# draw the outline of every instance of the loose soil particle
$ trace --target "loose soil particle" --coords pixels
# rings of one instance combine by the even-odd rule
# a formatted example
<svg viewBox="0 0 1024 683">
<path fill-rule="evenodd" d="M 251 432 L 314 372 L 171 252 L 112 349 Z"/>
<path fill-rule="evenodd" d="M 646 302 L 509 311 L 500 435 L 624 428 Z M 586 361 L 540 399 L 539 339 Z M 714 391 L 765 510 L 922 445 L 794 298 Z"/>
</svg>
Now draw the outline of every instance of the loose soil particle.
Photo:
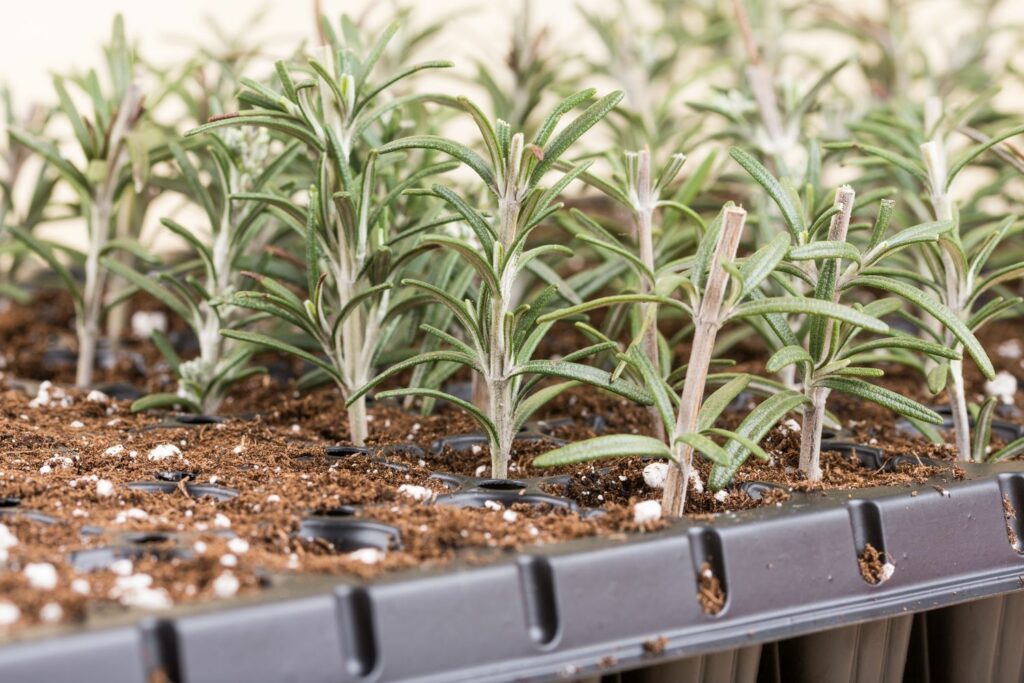
<svg viewBox="0 0 1024 683">
<path fill-rule="evenodd" d="M 703 562 L 698 575 L 698 594 L 697 598 L 700 603 L 704 613 L 710 615 L 717 615 L 724 607 L 726 600 L 726 595 L 719 579 L 714 575 L 711 563 Z"/>
<path fill-rule="evenodd" d="M 861 575 L 866 582 L 875 585 L 883 581 L 886 577 L 886 559 L 883 553 L 882 553 L 869 543 L 866 543 L 864 549 L 858 558 L 858 565 Z"/>
<path fill-rule="evenodd" d="M 1009 543 L 1016 550 L 1019 546 L 1019 539 L 1013 528 L 1015 522 L 1017 517 L 1017 513 L 1008 495 L 1003 495 L 1003 509 Z"/>
<path fill-rule="evenodd" d="M 643 643 L 643 649 L 646 654 L 654 656 L 661 655 L 665 650 L 668 643 L 668 639 L 662 635 L 656 638 Z"/>
</svg>

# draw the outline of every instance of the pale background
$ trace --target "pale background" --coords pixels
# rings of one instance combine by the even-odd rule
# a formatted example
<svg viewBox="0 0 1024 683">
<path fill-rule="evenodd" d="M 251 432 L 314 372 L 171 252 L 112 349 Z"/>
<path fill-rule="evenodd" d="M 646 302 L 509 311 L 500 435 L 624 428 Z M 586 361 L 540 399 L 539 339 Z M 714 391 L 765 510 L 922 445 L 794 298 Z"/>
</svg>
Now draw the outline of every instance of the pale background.
<svg viewBox="0 0 1024 683">
<path fill-rule="evenodd" d="M 262 8 L 268 12 L 258 34 L 269 53 L 284 56 L 297 41 L 314 36 L 313 0 L 0 0 L 0 17 L 5 28 L 0 41 L 0 82 L 7 82 L 20 100 L 51 97 L 49 71 L 66 71 L 91 66 L 99 60 L 99 44 L 108 37 L 112 17 L 119 11 L 125 16 L 128 35 L 139 42 L 146 57 L 159 62 L 183 57 L 195 41 L 210 38 L 204 19 L 211 16 L 225 26 L 239 25 Z M 414 3 L 420 16 L 455 13 L 449 32 L 435 44 L 443 48 L 434 56 L 452 59 L 467 69 L 471 64 L 466 57 L 486 57 L 492 61 L 504 55 L 510 28 L 508 18 L 519 5 L 518 0 L 419 0 Z M 549 25 L 555 41 L 584 52 L 593 45 L 580 25 L 573 0 L 533 0 L 535 23 Z M 933 51 L 940 53 L 954 42 L 949 37 L 965 27 L 957 22 L 963 0 L 927 0 L 917 3 L 915 22 L 922 34 L 931 37 Z M 373 6 L 380 25 L 384 23 L 390 3 L 386 0 L 323 0 L 322 7 L 332 19 L 344 11 L 354 14 Z M 1024 0 L 1004 1 L 997 23 L 1024 22 Z M 612 14 L 621 6 L 617 0 L 578 0 L 581 5 L 604 14 Z M 856 0 L 855 9 L 877 13 L 881 11 L 883 0 Z M 849 0 L 825 0 L 841 3 L 850 8 Z M 632 13 L 638 3 L 626 2 Z"/>
<path fill-rule="evenodd" d="M 211 17 L 233 34 L 258 11 L 267 11 L 256 32 L 257 43 L 266 51 L 268 60 L 291 55 L 301 40 L 315 40 L 314 1 L 303 0 L 0 0 L 0 15 L 4 28 L 0 42 L 0 82 L 10 86 L 19 111 L 31 101 L 53 102 L 51 72 L 79 72 L 101 64 L 100 45 L 108 39 L 113 15 L 123 13 L 128 35 L 146 60 L 160 65 L 191 56 L 197 43 L 211 44 L 212 35 L 206 20 Z M 468 82 L 477 59 L 494 64 L 506 56 L 512 25 L 511 19 L 522 0 L 420 0 L 401 4 L 414 5 L 417 17 L 453 16 L 447 30 L 424 49 L 418 59 L 441 58 L 454 60 L 456 68 L 445 73 L 443 86 L 457 93 L 472 94 L 473 88 Z M 578 54 L 589 54 L 600 47 L 575 10 L 577 4 L 604 15 L 613 15 L 624 6 L 637 13 L 635 0 L 532 0 L 533 25 L 548 27 L 551 44 Z M 961 20 L 965 0 L 924 0 L 916 3 L 912 23 L 938 65 L 943 64 L 945 55 L 956 49 L 958 32 L 969 30 L 970 23 Z M 390 0 L 322 0 L 322 9 L 334 22 L 343 11 L 356 15 L 371 7 L 372 26 L 383 26 L 390 20 Z M 853 47 L 833 37 L 802 35 L 788 47 L 833 55 L 829 63 L 853 54 Z M 82 238 L 76 220 L 42 226 L 44 236 L 74 243 Z M 1005 0 L 995 22 L 999 27 L 1024 22 L 1024 0 Z M 156 229 L 158 216 L 183 210 L 179 205 L 166 213 L 154 206 L 147 217 L 144 234 L 156 242 L 167 238 Z M 884 12 L 885 0 L 856 0 L 855 10 L 880 16 Z M 1003 106 L 1024 103 L 1024 93 L 1013 85 L 1000 95 Z M 1018 54 L 1017 67 L 1024 70 L 1024 47 L 1006 39 L 997 48 Z M 583 83 L 604 89 L 613 85 L 596 78 Z M 824 0 L 820 3 L 841 2 L 850 9 L 849 0 Z M 262 69 L 249 75 L 259 78 L 267 73 Z M 632 15 L 631 20 L 644 22 L 645 17 Z M 849 68 L 840 77 L 849 77 Z"/>
</svg>

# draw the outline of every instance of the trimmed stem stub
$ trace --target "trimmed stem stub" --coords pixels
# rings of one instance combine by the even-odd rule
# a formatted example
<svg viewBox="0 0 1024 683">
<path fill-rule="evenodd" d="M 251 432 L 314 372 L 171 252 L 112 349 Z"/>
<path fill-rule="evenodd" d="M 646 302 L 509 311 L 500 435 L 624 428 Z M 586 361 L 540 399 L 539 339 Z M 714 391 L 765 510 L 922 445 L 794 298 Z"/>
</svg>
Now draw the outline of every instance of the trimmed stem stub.
<svg viewBox="0 0 1024 683">
<path fill-rule="evenodd" d="M 707 277 L 707 283 L 695 321 L 695 330 L 688 368 L 682 391 L 675 432 L 676 436 L 695 432 L 706 385 L 708 372 L 717 333 L 722 323 L 721 317 L 724 295 L 729 276 L 722 264 L 735 259 L 746 218 L 746 211 L 738 207 L 727 207 L 724 212 L 722 227 Z M 672 517 L 681 517 L 684 512 L 688 482 L 692 465 L 693 447 L 681 442 L 673 446 L 677 466 L 670 467 L 665 485 L 662 505 L 666 514 Z"/>
</svg>

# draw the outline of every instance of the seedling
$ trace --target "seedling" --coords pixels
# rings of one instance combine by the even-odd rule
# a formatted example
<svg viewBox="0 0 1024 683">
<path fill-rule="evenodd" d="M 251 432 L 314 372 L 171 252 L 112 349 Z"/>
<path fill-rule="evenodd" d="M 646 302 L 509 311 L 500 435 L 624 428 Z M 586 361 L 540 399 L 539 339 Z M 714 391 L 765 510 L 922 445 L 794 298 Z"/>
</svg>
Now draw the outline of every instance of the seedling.
<svg viewBox="0 0 1024 683">
<path fill-rule="evenodd" d="M 89 246 L 84 254 L 40 240 L 23 228 L 11 226 L 12 233 L 47 263 L 71 295 L 74 302 L 78 343 L 77 386 L 88 387 L 92 382 L 94 360 L 109 273 L 101 267 L 101 258 L 113 248 L 122 247 L 144 257 L 136 242 L 126 237 L 116 238 L 115 219 L 119 202 L 131 192 L 140 193 L 145 186 L 151 160 L 142 128 L 144 119 L 143 92 L 135 80 L 135 60 L 126 40 L 122 21 L 119 15 L 115 20 L 111 42 L 106 49 L 108 84 L 104 89 L 95 70 L 73 80 L 92 104 L 92 117 L 83 115 L 71 97 L 64 77 L 54 76 L 54 86 L 59 99 L 58 111 L 72 127 L 84 162 L 77 165 L 64 156 L 54 140 L 42 138 L 20 130 L 11 130 L 12 137 L 44 158 L 78 197 L 80 215 L 86 220 Z M 61 250 L 84 264 L 84 280 L 77 280 L 57 255 Z"/>
<path fill-rule="evenodd" d="M 534 25 L 533 0 L 523 0 L 513 18 L 511 42 L 503 63 L 506 68 L 499 71 L 491 69 L 484 61 L 478 59 L 475 81 L 485 89 L 491 102 L 491 109 L 496 117 L 507 122 L 512 130 L 530 132 L 541 122 L 535 119 L 545 94 L 554 87 L 560 92 L 569 92 L 562 56 L 552 49 L 550 33 L 546 27 L 538 27 Z"/>
<path fill-rule="evenodd" d="M 240 99 L 252 108 L 197 128 L 192 134 L 238 125 L 267 127 L 305 144 L 316 157 L 316 169 L 305 208 L 284 197 L 268 193 L 245 193 L 238 196 L 267 204 L 306 241 L 305 300 L 297 296 L 285 285 L 270 277 L 258 278 L 266 292 L 240 292 L 230 303 L 270 314 L 308 333 L 328 360 L 267 334 L 245 330 L 224 330 L 225 336 L 293 354 L 321 369 L 335 381 L 348 403 L 349 429 L 353 443 L 363 446 L 369 431 L 364 397 L 353 393 L 371 378 L 376 360 L 398 321 L 391 312 L 391 291 L 404 260 L 395 256 L 388 214 L 402 193 L 430 175 L 450 170 L 453 164 L 424 164 L 400 178 L 390 177 L 384 183 L 378 170 L 377 152 L 369 148 L 367 140 L 393 137 L 401 122 L 393 114 L 417 101 L 434 97 L 425 93 L 379 102 L 392 85 L 424 69 L 447 68 L 450 62 L 428 62 L 408 67 L 375 83 L 370 80 L 374 67 L 399 26 L 393 23 L 361 58 L 349 49 L 339 52 L 325 45 L 309 63 L 315 79 L 296 83 L 287 64 L 279 61 L 276 68 L 282 93 L 245 78 Z M 419 224 L 412 233 L 425 229 Z"/>
<path fill-rule="evenodd" d="M 163 225 L 193 248 L 198 264 L 186 263 L 187 270 L 166 267 L 156 275 L 139 272 L 116 260 L 104 259 L 105 267 L 165 304 L 189 325 L 198 339 L 199 357 L 182 362 L 164 333 L 154 330 L 153 341 L 178 379 L 178 392 L 152 394 L 133 403 L 133 411 L 181 405 L 196 413 L 214 415 L 233 384 L 262 370 L 247 366 L 254 350 L 250 345 L 241 345 L 219 334 L 222 328 L 240 323 L 244 310 L 227 303 L 247 279 L 244 270 L 270 241 L 276 226 L 260 205 L 238 199 L 243 193 L 265 191 L 294 160 L 300 147 L 295 142 L 271 163 L 269 137 L 263 128 L 229 129 L 215 135 L 200 152 L 198 166 L 180 145 L 170 146 L 188 194 L 199 202 L 207 222 L 203 230 L 193 230 L 168 217 L 162 220 Z"/>
<path fill-rule="evenodd" d="M 758 315 L 749 304 L 739 302 L 773 271 L 782 256 L 776 252 L 761 250 L 738 269 L 734 264 L 747 213 L 739 207 L 727 206 L 702 239 L 695 257 L 688 262 L 688 272 L 678 272 L 672 280 L 673 289 L 684 293 L 684 305 L 693 318 L 695 330 L 681 394 L 677 398 L 643 352 L 634 344 L 623 359 L 643 377 L 668 437 L 668 441 L 637 435 L 620 435 L 598 438 L 565 446 L 545 454 L 533 462 L 540 467 L 600 458 L 640 455 L 668 458 L 673 462 L 665 484 L 663 510 L 673 517 L 683 516 L 695 449 L 724 468 L 752 451 L 768 459 L 758 443 L 780 418 L 806 400 L 797 392 L 781 390 L 751 412 L 735 432 L 714 428 L 714 422 L 726 407 L 751 382 L 749 377 L 737 376 L 704 401 L 704 396 L 716 337 L 721 326 L 730 319 Z M 856 312 L 834 306 L 823 312 L 844 318 L 857 317 Z M 785 299 L 765 299 L 779 309 L 790 309 L 796 302 Z M 730 441 L 724 449 L 709 436 L 721 436 Z"/>
<path fill-rule="evenodd" d="M 9 89 L 0 87 L 0 101 L 8 133 L 5 147 L 0 152 L 2 167 L 0 179 L 0 251 L 4 257 L 3 271 L 0 277 L 0 297 L 27 304 L 31 296 L 19 286 L 18 277 L 20 267 L 24 261 L 25 251 L 23 243 L 11 239 L 11 235 L 4 229 L 9 225 L 16 226 L 30 234 L 36 225 L 49 219 L 48 210 L 57 176 L 48 165 L 44 165 L 32 176 L 33 188 L 27 204 L 19 197 L 18 190 L 27 178 L 26 165 L 31 155 L 31 149 L 17 141 L 11 130 L 20 130 L 35 136 L 41 136 L 51 115 L 50 111 L 40 105 L 33 106 L 21 115 L 17 112 Z"/>
<path fill-rule="evenodd" d="M 943 113 L 937 100 L 932 100 L 926 111 L 926 118 L 918 127 L 906 129 L 899 135 L 887 134 L 882 126 L 870 127 L 871 133 L 883 135 L 883 147 L 865 143 L 837 143 L 831 146 L 836 149 L 854 148 L 887 164 L 900 176 L 909 179 L 914 195 L 923 190 L 929 196 L 934 219 L 953 225 L 951 229 L 941 234 L 937 244 L 920 252 L 918 270 L 929 274 L 928 284 L 937 283 L 936 294 L 960 326 L 972 332 L 1018 305 L 1021 298 L 999 292 L 998 286 L 1024 277 L 1024 262 L 1015 262 L 987 274 L 983 272 L 997 247 L 1014 228 L 1016 217 L 1008 217 L 992 230 L 968 232 L 954 205 L 955 181 L 969 165 L 990 149 L 998 150 L 1005 141 L 1024 132 L 1024 125 L 1004 130 L 964 150 L 954 159 L 950 158 L 948 138 L 968 122 L 976 109 L 994 93 L 989 93 L 958 109 Z M 946 389 L 952 413 L 958 459 L 968 461 L 972 453 L 969 414 L 962 361 L 951 359 L 935 366 L 929 374 L 929 386 L 936 392 Z M 964 342 L 955 336 L 947 321 L 937 318 L 925 309 L 932 319 L 929 335 L 944 336 L 943 342 L 955 348 Z M 990 379 L 994 376 L 994 368 L 982 352 L 971 354 L 983 374 Z"/>
<path fill-rule="evenodd" d="M 534 229 L 561 207 L 555 199 L 587 166 L 575 166 L 545 190 L 539 183 L 571 146 L 615 106 L 622 96 L 618 91 L 595 101 L 556 134 L 559 121 L 578 106 L 592 99 L 595 91 L 584 90 L 557 104 L 528 145 L 522 132 L 513 133 L 503 120 L 494 125 L 474 103 L 462 98 L 460 103 L 473 119 L 481 135 L 487 159 L 453 140 L 432 136 L 415 136 L 382 146 L 381 155 L 412 149 L 435 149 L 459 160 L 475 173 L 497 204 L 488 216 L 448 188 L 436 184 L 432 191 L 450 205 L 472 229 L 475 241 L 438 234 L 424 239 L 422 248 L 443 248 L 459 253 L 478 278 L 477 302 L 457 300 L 427 281 L 405 280 L 403 285 L 420 290 L 452 312 L 463 338 L 425 325 L 424 331 L 443 340 L 449 348 L 417 356 L 392 366 L 356 393 L 358 398 L 388 378 L 422 363 L 451 362 L 465 366 L 481 377 L 486 393 L 486 405 L 476 405 L 441 391 L 417 386 L 380 393 L 378 397 L 416 395 L 444 399 L 466 410 L 480 425 L 490 444 L 492 477 L 506 478 L 516 432 L 529 416 L 565 389 L 585 382 L 643 403 L 650 402 L 644 391 L 628 380 L 613 379 L 608 372 L 576 362 L 615 346 L 604 342 L 576 351 L 558 361 L 534 359 L 534 352 L 554 321 L 542 315 L 562 283 L 540 256 L 572 254 L 567 247 L 550 243 L 526 250 L 527 240 Z M 554 282 L 528 304 L 518 305 L 513 296 L 527 270 Z M 546 376 L 566 380 L 540 389 L 539 381 Z"/>
<path fill-rule="evenodd" d="M 658 282 L 656 252 L 660 255 L 663 263 L 677 253 L 681 235 L 677 233 L 660 240 L 655 247 L 655 215 L 671 208 L 693 217 L 702 225 L 703 221 L 688 207 L 664 197 L 685 162 L 685 155 L 675 154 L 657 176 L 653 173 L 650 150 L 646 149 L 625 154 L 625 165 L 617 182 L 609 183 L 588 173 L 583 174 L 583 179 L 630 212 L 630 232 L 635 243 L 628 246 L 583 213 L 575 210 L 576 223 L 582 228 L 576 233 L 577 238 L 608 256 L 611 268 L 606 268 L 608 278 L 601 278 L 596 271 L 588 283 L 592 289 L 596 282 L 603 284 L 625 266 L 632 277 L 619 291 L 628 296 L 617 295 L 606 302 L 610 304 L 637 304 L 630 308 L 633 334 L 642 334 L 640 346 L 652 367 L 663 377 L 667 363 L 661 359 L 669 354 L 660 350 L 666 344 L 658 329 L 658 302 L 649 298 L 629 299 L 628 294 L 655 295 Z M 652 407 L 652 422 L 659 438 L 664 438 L 656 410 Z M 605 338 L 615 336 L 615 331 L 608 329 Z"/>
</svg>

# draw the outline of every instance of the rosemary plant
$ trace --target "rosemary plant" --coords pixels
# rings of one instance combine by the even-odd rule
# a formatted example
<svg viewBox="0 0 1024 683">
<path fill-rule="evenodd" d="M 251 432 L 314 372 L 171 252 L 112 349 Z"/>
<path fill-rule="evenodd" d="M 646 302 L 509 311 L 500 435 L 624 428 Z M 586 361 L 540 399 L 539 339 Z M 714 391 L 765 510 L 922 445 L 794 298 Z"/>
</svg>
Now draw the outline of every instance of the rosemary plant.
<svg viewBox="0 0 1024 683">
<path fill-rule="evenodd" d="M 767 458 L 758 443 L 778 420 L 806 400 L 799 393 L 785 390 L 774 395 L 749 414 L 735 432 L 715 428 L 714 423 L 725 408 L 751 382 L 749 377 L 738 375 L 705 400 L 704 396 L 716 337 L 721 326 L 730 319 L 758 315 L 743 299 L 771 274 L 782 258 L 777 250 L 760 250 L 738 269 L 734 264 L 746 217 L 744 209 L 728 205 L 706 232 L 693 259 L 674 267 L 684 268 L 673 275 L 663 274 L 662 284 L 683 294 L 684 301 L 679 303 L 693 318 L 695 329 L 681 393 L 677 396 L 635 342 L 621 360 L 641 376 L 659 414 L 668 441 L 640 435 L 621 435 L 602 437 L 561 447 L 534 460 L 537 467 L 601 458 L 640 455 L 669 458 L 673 463 L 665 484 L 663 508 L 670 516 L 681 517 L 684 512 L 695 450 L 724 467 L 745 459 L 751 451 Z M 860 314 L 833 304 L 822 308 L 823 314 L 856 320 Z M 800 302 L 787 299 L 764 299 L 778 310 L 789 309 Z M 730 441 L 724 449 L 709 436 L 721 436 Z"/>
<path fill-rule="evenodd" d="M 559 59 L 561 55 L 551 50 L 550 35 L 546 27 L 534 27 L 533 0 L 522 0 L 512 20 L 511 44 L 503 63 L 507 75 L 494 72 L 483 60 L 478 60 L 475 81 L 486 90 L 491 103 L 491 109 L 496 117 L 507 122 L 512 130 L 529 133 L 541 122 L 534 120 L 546 92 L 556 87 L 561 93 L 568 90 L 567 84 L 575 80 L 565 74 L 564 63 Z M 503 86 L 502 80 L 512 81 Z"/>
<path fill-rule="evenodd" d="M 32 176 L 33 188 L 27 203 L 21 201 L 18 191 L 27 176 L 26 165 L 31 155 L 31 150 L 17 140 L 11 131 L 20 130 L 34 136 L 41 136 L 52 112 L 41 106 L 32 106 L 22 116 L 16 111 L 10 91 L 5 87 L 0 89 L 0 101 L 8 133 L 6 143 L 0 154 L 3 164 L 0 179 L 0 254 L 4 259 L 0 280 L 0 298 L 27 303 L 30 297 L 18 283 L 19 271 L 25 256 L 24 244 L 12 238 L 5 228 L 9 225 L 16 226 L 26 233 L 31 233 L 36 225 L 52 218 L 47 213 L 57 178 L 51 167 L 44 165 Z"/>
<path fill-rule="evenodd" d="M 222 328 L 240 324 L 242 309 L 227 303 L 246 280 L 246 261 L 251 266 L 272 237 L 275 226 L 261 205 L 237 199 L 245 193 L 266 191 L 292 162 L 300 148 L 296 142 L 270 162 L 270 139 L 264 128 L 231 129 L 210 136 L 196 163 L 178 144 L 170 147 L 184 183 L 184 190 L 201 205 L 207 224 L 202 232 L 190 229 L 170 218 L 161 219 L 164 226 L 191 247 L 198 262 L 193 261 L 155 274 L 139 272 L 116 260 L 105 259 L 103 263 L 110 270 L 165 304 L 188 324 L 198 339 L 199 357 L 183 362 L 162 332 L 153 331 L 153 341 L 178 379 L 177 393 L 155 393 L 135 401 L 133 411 L 181 405 L 195 413 L 215 414 L 233 384 L 262 370 L 247 366 L 254 350 L 250 345 L 241 345 L 219 334 Z"/>
<path fill-rule="evenodd" d="M 833 149 L 856 149 L 887 164 L 915 195 L 922 191 L 929 197 L 934 218 L 953 227 L 940 235 L 937 244 L 920 252 L 916 274 L 927 274 L 925 281 L 939 284 L 936 294 L 960 326 L 972 332 L 1019 304 L 1019 298 L 999 294 L 997 288 L 1004 283 L 1024 278 L 1024 262 L 1015 262 L 987 274 L 983 271 L 997 247 L 1013 228 L 1016 217 L 1007 217 L 998 227 L 968 231 L 953 202 L 957 178 L 973 162 L 990 149 L 998 150 L 1005 141 L 1024 132 L 1024 125 L 1006 129 L 967 147 L 952 159 L 950 153 L 950 137 L 966 125 L 982 100 L 991 97 L 991 92 L 957 109 L 943 114 L 939 101 L 931 100 L 925 110 L 925 119 L 916 127 L 904 126 L 902 134 L 886 133 L 883 127 L 873 126 L 872 133 L 884 135 L 881 146 L 868 143 L 833 143 Z M 946 389 L 952 412 L 958 458 L 965 461 L 971 458 L 970 420 L 961 359 L 950 359 L 937 365 L 929 375 L 929 386 L 936 392 Z M 933 321 L 929 334 L 944 337 L 943 341 L 953 347 L 964 342 L 955 335 L 947 321 L 936 317 L 925 309 Z M 994 368 L 982 352 L 971 354 L 983 374 L 990 379 L 994 376 Z"/>
<path fill-rule="evenodd" d="M 856 193 L 847 185 L 836 192 L 834 205 L 816 216 L 808 226 L 804 221 L 807 211 L 798 197 L 785 192 L 783 185 L 757 161 L 741 150 L 734 149 L 731 154 L 773 198 L 798 242 L 789 252 L 788 261 L 799 266 L 787 269 L 813 292 L 813 301 L 837 302 L 859 287 L 895 294 L 897 299 L 882 299 L 860 307 L 866 320 L 835 323 L 810 314 L 802 342 L 792 325 L 780 316 L 766 316 L 764 320 L 770 332 L 762 332 L 778 349 L 766 365 L 774 373 L 789 365 L 797 365 L 807 398 L 801 435 L 801 468 L 811 481 L 820 479 L 820 439 L 828 394 L 835 389 L 879 404 L 920 423 L 942 424 L 941 416 L 909 399 L 865 380 L 882 376 L 881 369 L 858 365 L 872 360 L 872 352 L 885 352 L 900 349 L 927 355 L 944 363 L 960 363 L 962 351 L 956 346 L 961 343 L 980 366 L 991 370 L 991 364 L 971 330 L 941 301 L 914 286 L 918 280 L 912 272 L 886 266 L 883 261 L 908 248 L 935 245 L 955 227 L 949 220 L 922 223 L 887 235 L 894 203 L 885 200 L 863 251 L 847 239 Z M 955 343 L 922 340 L 907 334 L 890 334 L 889 326 L 878 318 L 903 311 L 905 303 L 928 312 Z M 850 346 L 862 330 L 885 336 L 862 344 Z M 802 289 L 789 285 L 788 289 L 795 293 Z M 843 259 L 850 263 L 843 269 Z"/>
<path fill-rule="evenodd" d="M 133 193 L 141 193 L 145 187 L 151 161 L 144 123 L 143 92 L 135 80 L 135 60 L 125 37 L 122 19 L 119 15 L 114 22 L 112 40 L 105 49 L 108 83 L 106 91 L 94 70 L 74 80 L 92 105 L 91 117 L 83 115 L 71 97 L 64 77 L 54 76 L 54 86 L 59 99 L 58 111 L 70 124 L 84 161 L 78 166 L 63 155 L 54 140 L 42 138 L 20 130 L 11 130 L 13 138 L 40 155 L 75 193 L 79 201 L 79 210 L 87 225 L 88 245 L 85 254 L 74 254 L 70 248 L 39 240 L 26 230 L 13 225 L 12 232 L 55 271 L 72 296 L 76 317 L 76 330 L 79 344 L 76 385 L 84 387 L 91 385 L 96 347 L 109 276 L 101 266 L 101 258 L 113 248 L 120 247 L 139 252 L 138 244 L 127 238 L 116 238 L 116 214 L 119 202 Z M 84 280 L 78 281 L 58 257 L 58 251 L 67 252 L 84 264 Z"/>
<path fill-rule="evenodd" d="M 685 163 L 685 155 L 675 153 L 657 176 L 652 169 L 651 154 L 647 148 L 625 154 L 625 165 L 615 182 L 609 183 L 588 173 L 583 174 L 582 178 L 628 211 L 630 216 L 630 232 L 636 244 L 628 246 L 583 213 L 574 210 L 575 221 L 582 229 L 575 231 L 578 239 L 611 257 L 610 262 L 618 266 L 626 266 L 633 278 L 615 291 L 620 293 L 606 300 L 609 304 L 637 304 L 630 308 L 633 334 L 641 333 L 641 349 L 660 376 L 664 376 L 669 353 L 658 329 L 658 304 L 656 300 L 632 301 L 621 294 L 654 295 L 658 287 L 656 254 L 660 255 L 663 262 L 675 254 L 679 234 L 656 241 L 655 216 L 667 208 L 681 211 L 703 223 L 695 213 L 684 205 L 664 197 Z M 652 406 L 652 422 L 659 437 L 663 438 L 660 419 Z M 604 338 L 616 336 L 614 330 L 607 329 Z M 621 268 L 608 269 L 608 276 L 619 272 Z M 595 284 L 592 279 L 588 284 L 592 288 Z"/>
<path fill-rule="evenodd" d="M 473 230 L 474 241 L 438 234 L 424 239 L 422 247 L 455 250 L 479 278 L 476 301 L 460 301 L 427 282 L 406 279 L 402 284 L 420 290 L 452 311 L 463 338 L 426 325 L 424 331 L 443 340 L 449 348 L 417 356 L 392 366 L 356 393 L 356 398 L 398 373 L 422 363 L 453 362 L 467 367 L 482 378 L 487 397 L 483 407 L 434 389 L 415 387 L 377 393 L 377 397 L 416 395 L 445 399 L 467 411 L 478 423 L 489 439 L 493 477 L 506 478 L 515 437 L 521 425 L 540 407 L 566 389 L 582 381 L 642 403 L 650 402 L 644 391 L 630 381 L 613 378 L 608 372 L 576 362 L 615 346 L 610 343 L 595 344 L 575 352 L 558 361 L 534 359 L 535 350 L 554 321 L 541 315 L 559 288 L 552 283 L 529 304 L 518 305 L 513 296 L 527 269 L 549 279 L 554 271 L 539 260 L 544 255 L 573 253 L 563 245 L 547 244 L 527 249 L 527 240 L 535 228 L 560 208 L 556 198 L 587 166 L 575 166 L 546 190 L 540 185 L 543 178 L 580 137 L 610 111 L 622 97 L 617 91 L 595 101 L 556 134 L 559 121 L 576 107 L 592 99 L 595 91 L 586 89 L 557 104 L 528 145 L 522 132 L 513 133 L 503 120 L 493 125 L 478 107 L 466 99 L 459 100 L 479 129 L 487 159 L 457 142 L 436 136 L 415 136 L 395 141 L 380 148 L 381 155 L 421 148 L 438 150 L 459 160 L 475 173 L 495 202 L 493 213 L 485 214 L 450 189 L 436 184 L 432 191 L 447 202 Z M 547 376 L 566 380 L 540 388 L 540 380 Z"/>
<path fill-rule="evenodd" d="M 328 360 L 265 333 L 234 329 L 223 331 L 226 336 L 292 354 L 314 364 L 334 380 L 347 401 L 350 436 L 356 445 L 364 445 L 369 431 L 364 397 L 354 392 L 371 378 L 377 357 L 398 322 L 392 313 L 390 289 L 396 282 L 404 259 L 394 253 L 390 222 L 395 200 L 426 177 L 452 169 L 453 163 L 424 163 L 399 180 L 392 174 L 382 183 L 377 154 L 371 144 L 394 137 L 403 125 L 397 114 L 405 107 L 437 96 L 418 94 L 386 99 L 391 86 L 421 70 L 450 67 L 450 62 L 434 61 L 407 67 L 376 82 L 370 81 L 374 68 L 399 26 L 392 24 L 361 57 L 349 48 L 339 52 L 328 45 L 320 47 L 317 58 L 308 60 L 311 79 L 296 81 L 286 63 L 278 62 L 276 69 L 282 93 L 245 78 L 240 100 L 252 107 L 196 128 L 191 135 L 231 126 L 263 126 L 304 144 L 317 159 L 305 208 L 280 195 L 263 192 L 248 192 L 235 196 L 266 203 L 306 241 L 305 298 L 300 298 L 285 285 L 269 277 L 258 277 L 265 292 L 240 292 L 231 299 L 231 304 L 267 313 L 302 330 L 311 337 Z"/>
</svg>

